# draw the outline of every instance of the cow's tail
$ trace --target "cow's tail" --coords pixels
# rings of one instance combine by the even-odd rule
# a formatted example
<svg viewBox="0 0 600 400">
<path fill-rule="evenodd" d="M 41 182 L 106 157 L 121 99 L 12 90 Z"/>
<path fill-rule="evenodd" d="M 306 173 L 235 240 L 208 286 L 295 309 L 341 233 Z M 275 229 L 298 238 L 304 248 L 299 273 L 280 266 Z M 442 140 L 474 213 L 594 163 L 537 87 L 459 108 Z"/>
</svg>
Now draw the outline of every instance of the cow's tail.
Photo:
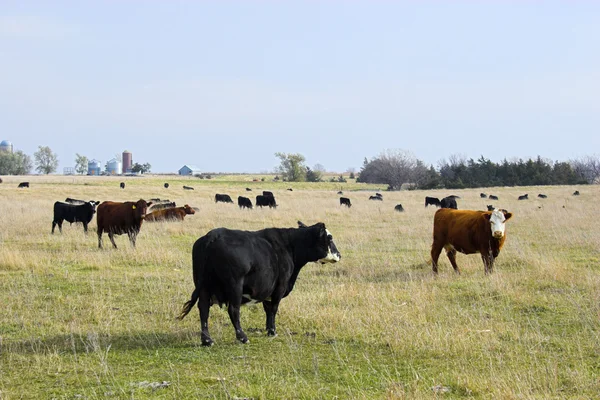
<svg viewBox="0 0 600 400">
<path fill-rule="evenodd" d="M 191 310 L 197 302 L 199 298 L 198 290 L 196 289 L 195 289 L 192 294 L 191 299 L 187 302 L 184 305 L 181 312 L 177 318 L 177 319 L 182 320 Z"/>
</svg>

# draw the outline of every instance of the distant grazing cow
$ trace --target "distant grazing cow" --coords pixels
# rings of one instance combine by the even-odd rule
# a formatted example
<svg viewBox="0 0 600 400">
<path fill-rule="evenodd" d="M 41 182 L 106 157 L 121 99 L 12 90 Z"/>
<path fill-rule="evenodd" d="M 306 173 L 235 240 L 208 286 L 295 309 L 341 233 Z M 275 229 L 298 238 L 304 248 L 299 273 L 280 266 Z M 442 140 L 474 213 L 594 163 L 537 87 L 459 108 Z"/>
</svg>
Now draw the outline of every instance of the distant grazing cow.
<svg viewBox="0 0 600 400">
<path fill-rule="evenodd" d="M 29 182 L 22 182 L 18 184 L 18 188 L 29 188 Z"/>
<path fill-rule="evenodd" d="M 538 198 L 543 198 L 543 199 L 547 198 L 547 195 L 543 194 L 538 194 Z"/>
<path fill-rule="evenodd" d="M 238 205 L 240 209 L 245 208 L 249 209 L 253 209 L 253 206 L 250 199 L 246 197 L 240 196 L 238 196 Z"/>
<path fill-rule="evenodd" d="M 120 183 L 120 188 L 123 189 L 125 188 L 125 183 L 123 182 Z"/>
<path fill-rule="evenodd" d="M 262 194 L 263 192 L 263 196 L 269 196 L 274 197 L 274 194 L 270 191 L 263 191 Z"/>
<path fill-rule="evenodd" d="M 252 191 L 252 189 L 250 188 L 246 188 L 246 191 Z"/>
<path fill-rule="evenodd" d="M 195 242 L 192 249 L 194 289 L 190 300 L 186 302 L 178 318 L 183 319 L 197 303 L 200 311 L 202 345 L 209 346 L 213 344 L 208 327 L 209 309 L 214 304 L 227 305 L 230 318 L 235 330 L 236 339 L 243 343 L 247 343 L 248 339 L 240 324 L 240 308 L 242 304 L 262 303 L 266 314 L 266 328 L 268 336 L 276 336 L 275 320 L 280 301 L 292 291 L 301 268 L 309 262 L 332 263 L 338 262 L 341 256 L 334 243 L 332 236 L 322 222 L 309 227 L 299 222 L 300 228 L 269 228 L 258 231 L 245 231 L 222 228 L 213 229 Z"/>
<path fill-rule="evenodd" d="M 440 207 L 442 208 L 446 208 L 457 209 L 457 204 L 455 199 L 450 197 L 444 197 L 440 202 Z"/>
<path fill-rule="evenodd" d="M 164 203 L 162 202 L 160 203 L 154 203 L 149 207 L 148 212 L 155 212 L 153 211 L 168 209 L 177 207 L 175 202 L 168 202 Z"/>
<path fill-rule="evenodd" d="M 379 196 L 371 196 L 370 195 L 369 200 L 382 201 L 383 201 L 383 198 Z"/>
<path fill-rule="evenodd" d="M 574 193 L 573 191 L 573 195 L 575 196 L 579 196 L 580 194 L 580 193 L 577 189 Z"/>
<path fill-rule="evenodd" d="M 256 197 L 256 201 L 255 203 L 257 207 L 261 207 L 267 206 L 270 208 L 276 208 L 277 206 L 276 202 L 274 197 L 272 196 L 257 195 Z"/>
<path fill-rule="evenodd" d="M 149 203 L 141 199 L 136 202 L 116 202 L 106 201 L 100 204 L 97 209 L 98 241 L 98 247 L 102 249 L 102 233 L 107 232 L 110 240 L 114 248 L 118 248 L 114 240 L 114 235 L 128 234 L 131 245 L 135 248 L 136 238 L 140 230 L 148 208 L 153 203 Z"/>
<path fill-rule="evenodd" d="M 233 201 L 229 195 L 227 194 L 215 194 L 215 203 L 220 202 L 229 203 L 233 203 Z"/>
<path fill-rule="evenodd" d="M 403 208 L 402 204 L 397 204 L 394 208 L 394 210 L 400 212 L 404 212 L 404 208 Z"/>
<path fill-rule="evenodd" d="M 381 193 L 377 193 L 374 195 L 383 199 L 383 197 Z"/>
<path fill-rule="evenodd" d="M 430 205 L 435 205 L 433 206 L 439 207 L 441 206 L 440 201 L 438 198 L 434 197 L 430 197 L 426 196 L 425 199 L 425 207 L 429 206 Z"/>
<path fill-rule="evenodd" d="M 342 191 L 338 191 L 337 193 L 338 195 L 342 195 L 344 193 Z"/>
<path fill-rule="evenodd" d="M 518 200 L 527 200 L 528 198 L 528 194 L 524 194 L 526 195 L 522 195 L 518 197 Z"/>
<path fill-rule="evenodd" d="M 351 202 L 349 198 L 344 197 L 340 197 L 340 206 L 343 205 L 348 206 L 346 207 L 351 207 Z"/>
<path fill-rule="evenodd" d="M 499 200 L 498 196 L 492 195 L 490 193 L 489 198 L 491 200 Z"/>
<path fill-rule="evenodd" d="M 86 202 L 77 205 L 59 202 L 58 201 L 54 203 L 54 214 L 51 233 L 54 233 L 56 225 L 58 225 L 60 233 L 62 233 L 62 225 L 64 220 L 70 223 L 79 222 L 83 223 L 84 230 L 87 234 L 88 229 L 88 225 L 92 219 L 96 211 L 96 206 L 100 203 L 97 201 L 92 201 Z"/>
<path fill-rule="evenodd" d="M 293 188 L 288 188 L 287 191 L 293 191 Z"/>
<path fill-rule="evenodd" d="M 168 188 L 167 189 L 169 188 L 169 183 L 164 183 L 164 188 Z"/>
<path fill-rule="evenodd" d="M 487 198 L 488 197 L 487 194 L 483 193 L 480 193 L 480 198 Z"/>
<path fill-rule="evenodd" d="M 483 261 L 486 274 L 493 272 L 494 259 L 498 256 L 506 238 L 505 227 L 505 222 L 511 218 L 513 214 L 503 210 L 483 211 L 439 209 L 434 216 L 433 239 L 431 253 L 433 273 L 438 273 L 438 260 L 440 253 L 444 249 L 455 271 L 461 273 L 455 259 L 457 251 L 466 254 L 480 253 Z"/>
<path fill-rule="evenodd" d="M 496 208 L 492 205 L 487 205 L 487 209 L 488 211 L 492 211 Z"/>
<path fill-rule="evenodd" d="M 191 215 L 195 214 L 195 210 L 186 204 L 182 207 L 170 208 L 155 210 L 146 215 L 144 219 L 147 222 L 163 221 L 172 220 L 176 220 L 183 221 L 186 215 Z"/>
<path fill-rule="evenodd" d="M 86 202 L 87 201 L 76 199 L 70 198 L 66 198 L 65 201 L 67 203 L 77 205 L 85 204 Z"/>
<path fill-rule="evenodd" d="M 183 189 L 186 190 L 194 190 L 194 188 L 189 186 L 185 186 L 184 184 Z"/>
</svg>

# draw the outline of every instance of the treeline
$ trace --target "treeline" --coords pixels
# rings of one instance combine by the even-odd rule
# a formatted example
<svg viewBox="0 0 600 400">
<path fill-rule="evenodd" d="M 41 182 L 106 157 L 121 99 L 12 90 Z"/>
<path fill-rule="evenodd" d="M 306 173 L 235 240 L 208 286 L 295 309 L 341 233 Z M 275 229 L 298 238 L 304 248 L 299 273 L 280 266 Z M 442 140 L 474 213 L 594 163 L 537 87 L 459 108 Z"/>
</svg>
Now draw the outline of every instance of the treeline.
<svg viewBox="0 0 600 400">
<path fill-rule="evenodd" d="M 498 164 L 482 156 L 477 160 L 464 158 L 459 156 L 450 156 L 449 161 L 441 160 L 437 169 L 432 166 L 428 167 L 410 153 L 405 151 L 387 151 L 371 160 L 365 159 L 359 176 L 360 181 L 370 183 L 387 184 L 390 190 L 398 190 L 402 187 L 409 189 L 429 189 L 440 188 L 455 189 L 500 186 L 563 185 L 599 183 L 600 177 L 600 158 L 590 156 L 575 160 L 567 161 L 550 161 L 539 156 L 535 159 L 524 160 L 520 159 L 510 161 L 505 159 Z"/>
</svg>

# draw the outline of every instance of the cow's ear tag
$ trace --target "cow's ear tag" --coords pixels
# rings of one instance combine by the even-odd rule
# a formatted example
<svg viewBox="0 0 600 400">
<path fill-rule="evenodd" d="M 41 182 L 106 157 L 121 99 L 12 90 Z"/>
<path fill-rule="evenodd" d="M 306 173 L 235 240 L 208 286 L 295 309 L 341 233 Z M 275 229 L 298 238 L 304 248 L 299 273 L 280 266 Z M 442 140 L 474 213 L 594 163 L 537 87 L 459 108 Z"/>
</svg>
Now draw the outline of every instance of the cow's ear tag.
<svg viewBox="0 0 600 400">
<path fill-rule="evenodd" d="M 134 209 L 136 209 L 136 206 L 134 205 L 131 207 Z"/>
</svg>

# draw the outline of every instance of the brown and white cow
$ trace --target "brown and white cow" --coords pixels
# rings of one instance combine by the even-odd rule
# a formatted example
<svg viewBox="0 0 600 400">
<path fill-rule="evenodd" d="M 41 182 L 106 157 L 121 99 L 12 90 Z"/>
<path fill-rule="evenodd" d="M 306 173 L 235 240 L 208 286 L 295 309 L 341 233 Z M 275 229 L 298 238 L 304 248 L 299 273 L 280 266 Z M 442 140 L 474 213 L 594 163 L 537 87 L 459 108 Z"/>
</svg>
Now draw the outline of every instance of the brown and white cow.
<svg viewBox="0 0 600 400">
<path fill-rule="evenodd" d="M 145 221 L 149 222 L 171 220 L 178 220 L 183 221 L 186 215 L 190 214 L 195 214 L 195 210 L 186 204 L 182 207 L 169 208 L 157 210 L 153 211 L 145 216 Z"/>
<path fill-rule="evenodd" d="M 461 273 L 455 259 L 457 251 L 466 254 L 480 253 L 483 261 L 486 274 L 492 273 L 494 260 L 498 256 L 506 238 L 505 224 L 513 215 L 505 210 L 481 211 L 445 209 L 439 209 L 434 216 L 433 241 L 431 252 L 433 272 L 437 274 L 438 270 L 437 264 L 440 253 L 444 249 L 455 271 Z"/>
<path fill-rule="evenodd" d="M 117 248 L 114 239 L 114 235 L 127 234 L 132 246 L 135 247 L 136 238 L 147 212 L 148 207 L 153 203 L 141 199 L 136 202 L 116 202 L 106 201 L 100 204 L 97 208 L 98 247 L 102 249 L 102 235 L 103 231 L 107 232 L 113 246 Z"/>
</svg>

